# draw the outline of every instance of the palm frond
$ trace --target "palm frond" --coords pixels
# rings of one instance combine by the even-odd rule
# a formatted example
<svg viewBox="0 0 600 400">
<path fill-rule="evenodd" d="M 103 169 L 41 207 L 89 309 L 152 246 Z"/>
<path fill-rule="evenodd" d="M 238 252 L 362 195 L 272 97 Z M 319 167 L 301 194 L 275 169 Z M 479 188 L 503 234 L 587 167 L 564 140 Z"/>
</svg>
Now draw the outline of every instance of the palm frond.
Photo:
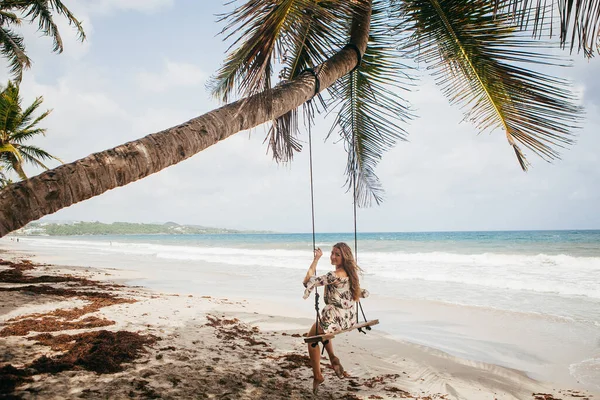
<svg viewBox="0 0 600 400">
<path fill-rule="evenodd" d="M 270 86 L 271 73 L 273 72 L 273 62 L 284 59 L 287 47 L 282 44 L 299 43 L 305 32 L 304 27 L 307 18 L 317 21 L 336 22 L 332 16 L 336 7 L 340 10 L 350 9 L 345 0 L 248 0 L 245 4 L 222 16 L 219 22 L 228 21 L 222 32 L 226 40 L 235 35 L 239 36 L 230 46 L 230 52 L 224 64 L 212 79 L 210 85 L 213 95 L 226 103 L 234 93 L 246 96 L 258 93 Z"/>
<path fill-rule="evenodd" d="M 288 19 L 293 16 L 292 12 L 298 8 L 293 7 L 294 3 L 301 0 L 250 0 L 245 4 L 221 17 L 220 21 L 229 21 L 222 33 L 228 32 L 226 40 L 235 34 L 240 34 L 239 38 L 231 45 L 230 49 L 240 43 L 239 47 L 227 56 L 224 64 L 212 79 L 210 84 L 213 95 L 225 102 L 229 101 L 232 94 L 238 92 L 245 96 L 252 95 L 263 91 L 271 86 L 272 60 L 274 56 L 276 41 Z"/>
<path fill-rule="evenodd" d="M 264 142 L 268 142 L 268 148 L 272 153 L 274 159 L 278 162 L 288 162 L 292 160 L 294 153 L 302 150 L 302 143 L 297 139 L 298 131 L 298 112 L 296 108 L 283 115 L 272 122 Z"/>
<path fill-rule="evenodd" d="M 289 26 L 282 36 L 278 44 L 282 58 L 283 67 L 279 77 L 284 80 L 289 80 L 294 78 L 307 68 L 311 68 L 325 61 L 329 55 L 343 45 L 347 39 L 352 15 L 354 11 L 350 1 L 322 1 L 312 0 L 301 4 L 304 17 L 296 23 Z"/>
<path fill-rule="evenodd" d="M 22 168 L 22 163 L 24 158 L 18 148 L 9 143 L 5 143 L 0 146 L 0 159 L 3 163 L 7 170 L 14 170 L 21 179 L 27 179 L 27 176 Z"/>
<path fill-rule="evenodd" d="M 23 160 L 22 156 L 17 148 L 10 143 L 0 144 L 0 155 L 8 157 L 9 154 L 15 155 L 13 156 L 20 161 L 21 161 Z"/>
<path fill-rule="evenodd" d="M 52 37 L 54 42 L 53 51 L 61 53 L 63 50 L 63 44 L 58 28 L 53 19 L 53 11 L 60 15 L 63 15 L 68 21 L 69 25 L 74 25 L 78 32 L 78 39 L 82 41 L 85 40 L 85 33 L 82 25 L 62 2 L 61 0 L 2 0 L 0 3 L 0 50 L 3 56 L 8 59 L 11 73 L 16 81 L 20 82 L 22 78 L 23 69 L 30 67 L 31 62 L 25 53 L 23 37 L 9 29 L 10 25 L 19 25 L 21 21 L 13 11 L 17 11 L 33 22 L 37 20 L 38 24 L 38 29 L 48 36 Z"/>
<path fill-rule="evenodd" d="M 26 2 L 27 6 L 23 8 L 26 9 L 25 18 L 29 18 L 33 21 L 37 20 L 39 30 L 43 32 L 46 35 L 52 37 L 54 42 L 53 51 L 61 53 L 63 50 L 63 43 L 57 26 L 52 17 L 51 5 L 49 4 L 47 0 L 31 0 Z"/>
<path fill-rule="evenodd" d="M 299 4 L 305 8 L 299 12 L 305 14 L 303 19 L 287 26 L 277 42 L 278 54 L 283 67 L 279 74 L 280 80 L 285 81 L 293 79 L 307 69 L 322 63 L 334 49 L 339 48 L 341 43 L 346 40 L 351 16 L 353 11 L 350 3 L 335 1 L 313 1 Z M 302 146 L 297 138 L 298 130 L 298 110 L 294 109 L 273 121 L 268 133 L 267 139 L 274 158 L 279 162 L 286 162 L 292 160 L 294 152 L 300 151 Z M 308 101 L 303 107 L 306 124 L 312 124 L 312 118 L 317 110 L 318 105 Z M 324 107 L 324 102 L 321 96 L 317 95 L 320 105 Z"/>
<path fill-rule="evenodd" d="M 46 128 L 36 128 L 30 129 L 20 130 L 11 135 L 10 140 L 16 144 L 20 144 L 33 138 L 40 135 L 44 136 L 46 132 Z"/>
<path fill-rule="evenodd" d="M 26 56 L 23 38 L 9 29 L 5 29 L 5 26 L 0 26 L 0 51 L 5 58 L 8 59 L 10 71 L 16 81 L 20 81 L 22 77 L 23 68 L 29 68 L 31 64 L 31 60 Z"/>
<path fill-rule="evenodd" d="M 591 57 L 599 51 L 600 29 L 600 0 L 536 0 L 532 1 L 514 0 L 494 0 L 495 8 L 513 18 L 521 28 L 531 29 L 534 36 L 540 36 L 545 32 L 553 33 L 553 26 L 558 19 L 560 41 L 563 47 L 569 46 L 571 53 L 577 44 L 577 51 L 583 51 L 587 57 Z M 558 14 L 558 18 L 554 17 Z"/>
<path fill-rule="evenodd" d="M 42 120 L 46 118 L 52 111 L 51 109 L 47 110 L 43 113 L 34 119 L 34 113 L 43 102 L 43 98 L 44 97 L 40 96 L 35 99 L 33 103 L 24 110 L 22 112 L 17 123 L 20 129 L 26 131 L 30 130 Z"/>
<path fill-rule="evenodd" d="M 9 0 L 3 0 L 3 8 L 19 10 L 24 13 L 25 17 L 32 21 L 37 21 L 39 30 L 45 35 L 52 37 L 53 41 L 53 51 L 60 53 L 63 51 L 63 42 L 56 23 L 54 22 L 53 13 L 64 16 L 67 20 L 70 26 L 74 26 L 77 31 L 78 39 L 82 41 L 86 38 L 82 24 L 62 2 L 61 0 L 29 0 L 25 1 Z"/>
<path fill-rule="evenodd" d="M 13 12 L 6 9 L 3 9 L 4 5 L 4 3 L 3 2 L 1 6 L 0 4 L 0 25 L 8 25 L 12 24 L 16 25 L 20 25 L 21 21 L 19 17 Z"/>
<path fill-rule="evenodd" d="M 63 15 L 67 20 L 70 26 L 74 26 L 77 30 L 78 40 L 83 41 L 86 39 L 85 31 L 84 31 L 82 23 L 78 20 L 66 6 L 59 0 L 50 0 L 52 7 L 59 15 Z"/>
<path fill-rule="evenodd" d="M 55 160 L 61 162 L 63 161 L 38 147 L 34 146 L 30 146 L 20 145 L 19 150 L 24 160 L 27 162 L 35 164 L 46 170 L 50 168 L 43 164 L 42 160 Z"/>
<path fill-rule="evenodd" d="M 389 22 L 387 11 L 390 5 L 388 0 L 381 0 L 373 2 L 370 39 L 360 67 L 341 79 L 333 86 L 331 107 L 338 113 L 329 135 L 337 129 L 344 141 L 348 156 L 346 171 L 347 179 L 346 183 L 348 191 L 355 191 L 355 202 L 362 207 L 369 206 L 373 201 L 378 205 L 383 199 L 383 190 L 379 180 L 375 173 L 375 169 L 383 154 L 394 146 L 400 140 L 406 140 L 407 133 L 401 126 L 412 117 L 409 105 L 400 95 L 409 91 L 411 79 L 407 72 L 409 68 L 400 62 L 400 55 L 396 48 L 395 38 L 389 35 Z"/>
<path fill-rule="evenodd" d="M 436 0 L 404 0 L 396 10 L 401 21 L 397 29 L 413 32 L 406 45 L 414 47 L 411 53 L 419 62 L 427 63 L 443 92 L 453 104 L 458 104 L 464 109 L 466 119 L 474 123 L 480 131 L 504 129 L 509 144 L 513 147 L 522 168 L 526 171 L 528 163 L 519 143 L 547 161 L 559 158 L 557 147 L 562 148 L 573 142 L 571 130 L 577 127 L 581 118 L 582 108 L 577 105 L 568 82 L 530 69 L 532 67 L 565 66 L 564 60 L 548 55 L 549 44 L 540 42 L 528 37 L 512 23 L 512 16 L 494 9 L 494 5 L 485 0 L 440 1 Z"/>
<path fill-rule="evenodd" d="M 12 82 L 10 80 L 7 85 L 0 93 L 0 139 L 2 142 L 6 142 L 10 140 L 10 135 L 18 128 L 17 123 L 21 110 L 21 100 L 19 96 L 19 87 Z"/>
</svg>

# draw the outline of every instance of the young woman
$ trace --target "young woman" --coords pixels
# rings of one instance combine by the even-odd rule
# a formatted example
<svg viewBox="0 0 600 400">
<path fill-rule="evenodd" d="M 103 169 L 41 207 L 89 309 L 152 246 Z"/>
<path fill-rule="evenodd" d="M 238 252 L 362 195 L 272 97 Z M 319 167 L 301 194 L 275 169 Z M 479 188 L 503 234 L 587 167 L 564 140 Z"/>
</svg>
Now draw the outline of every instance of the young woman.
<svg viewBox="0 0 600 400">
<path fill-rule="evenodd" d="M 339 331 L 351 328 L 356 322 L 356 301 L 361 297 L 368 297 L 368 292 L 360 287 L 358 274 L 362 271 L 356 264 L 350 247 L 345 243 L 338 243 L 333 246 L 330 258 L 332 264 L 336 270 L 321 276 L 315 276 L 316 266 L 323 253 L 319 248 L 315 250 L 314 259 L 307 272 L 303 282 L 306 289 L 304 295 L 305 300 L 314 288 L 320 286 L 325 286 L 324 300 L 326 304 L 321 313 L 319 328 L 314 323 L 309 331 L 308 336 Z M 313 392 L 317 392 L 318 387 L 324 380 L 320 367 L 320 350 L 319 346 L 313 347 L 309 343 L 308 351 L 313 371 Z M 336 375 L 340 378 L 344 378 L 344 370 L 338 358 L 334 353 L 331 339 L 325 347 Z"/>
</svg>

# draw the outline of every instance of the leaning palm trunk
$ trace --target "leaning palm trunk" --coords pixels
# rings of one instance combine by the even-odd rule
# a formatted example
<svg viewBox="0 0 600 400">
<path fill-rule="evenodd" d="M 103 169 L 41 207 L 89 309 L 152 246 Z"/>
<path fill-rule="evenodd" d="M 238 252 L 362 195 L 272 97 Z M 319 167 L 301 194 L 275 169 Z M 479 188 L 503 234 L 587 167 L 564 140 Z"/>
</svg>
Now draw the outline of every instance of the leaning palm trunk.
<svg viewBox="0 0 600 400">
<path fill-rule="evenodd" d="M 0 191 L 0 237 L 44 216 L 76 203 L 101 194 L 111 189 L 129 184 L 182 161 L 234 134 L 273 120 L 298 107 L 313 97 L 315 93 L 315 78 L 310 74 L 302 74 L 295 79 L 265 92 L 238 101 L 217 109 L 177 126 L 61 166 L 24 181 L 11 185 Z M 318 73 L 321 90 L 331 86 L 335 81 L 351 71 L 359 60 L 353 48 L 344 48 L 315 69 Z M 364 55 L 369 37 L 371 10 L 368 6 L 365 11 L 356 14 L 352 26 L 350 40 Z M 364 0 L 369 6 L 371 0 Z"/>
</svg>

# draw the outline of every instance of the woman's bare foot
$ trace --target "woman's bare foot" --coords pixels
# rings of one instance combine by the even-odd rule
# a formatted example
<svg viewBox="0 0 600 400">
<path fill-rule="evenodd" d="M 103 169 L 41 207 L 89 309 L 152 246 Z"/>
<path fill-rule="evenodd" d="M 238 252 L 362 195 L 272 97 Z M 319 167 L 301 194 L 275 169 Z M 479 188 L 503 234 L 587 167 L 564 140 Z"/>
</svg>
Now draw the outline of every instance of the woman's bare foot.
<svg viewBox="0 0 600 400">
<path fill-rule="evenodd" d="M 324 382 L 325 378 L 321 375 L 322 376 L 314 377 L 313 380 L 313 394 L 317 395 L 319 385 Z"/>
<path fill-rule="evenodd" d="M 331 357 L 331 364 L 334 370 L 337 377 L 340 378 L 344 378 L 344 369 L 340 362 L 339 358 L 335 357 Z"/>
</svg>

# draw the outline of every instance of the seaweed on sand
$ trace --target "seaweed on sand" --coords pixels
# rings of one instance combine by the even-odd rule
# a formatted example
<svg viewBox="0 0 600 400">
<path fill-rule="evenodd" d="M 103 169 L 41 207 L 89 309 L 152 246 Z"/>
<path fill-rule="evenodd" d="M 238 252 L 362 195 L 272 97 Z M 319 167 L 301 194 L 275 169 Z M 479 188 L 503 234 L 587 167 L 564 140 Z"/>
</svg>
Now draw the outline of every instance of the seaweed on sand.
<svg viewBox="0 0 600 400">
<path fill-rule="evenodd" d="M 0 367 L 0 397 L 5 398 L 12 393 L 17 386 L 31 381 L 32 376 L 43 373 L 56 373 L 69 370 L 86 370 L 98 373 L 112 373 L 122 371 L 124 363 L 132 362 L 146 351 L 145 346 L 151 345 L 157 341 L 157 337 L 150 335 L 141 335 L 137 333 L 124 331 L 114 332 L 103 330 L 72 335 L 65 334 L 54 336 L 47 334 L 43 334 L 30 338 L 40 344 L 49 346 L 54 350 L 64 352 L 54 357 L 41 356 L 23 368 L 16 368 L 10 364 Z"/>
<path fill-rule="evenodd" d="M 27 260 L 16 262 L 0 260 L 0 265 L 9 267 L 0 272 L 0 282 L 25 285 L 0 288 L 0 292 L 18 292 L 38 296 L 46 296 L 50 298 L 79 299 L 88 302 L 82 306 L 64 309 L 58 309 L 45 313 L 36 313 L 9 319 L 0 333 L 0 337 L 13 336 L 25 336 L 32 332 L 46 332 L 26 339 L 33 340 L 38 344 L 48 346 L 60 354 L 49 357 L 44 355 L 19 368 L 7 363 L 0 368 L 0 397 L 9 398 L 17 387 L 32 380 L 31 377 L 43 373 L 56 373 L 68 370 L 87 370 L 99 373 L 113 373 L 123 370 L 123 364 L 131 362 L 143 354 L 146 346 L 152 345 L 158 338 L 152 335 L 142 335 L 132 332 L 99 330 L 72 335 L 62 334 L 54 336 L 48 333 L 58 331 L 95 328 L 114 324 L 114 321 L 89 314 L 108 306 L 124 303 L 133 303 L 137 300 L 118 297 L 106 291 L 122 285 L 105 284 L 92 280 L 71 276 L 52 276 L 48 275 L 34 276 L 23 274 L 34 269 L 38 266 Z M 76 284 L 79 290 L 68 287 L 57 287 L 50 284 Z"/>
<path fill-rule="evenodd" d="M 60 350 L 65 352 L 52 358 L 42 356 L 31 363 L 29 367 L 40 373 L 48 372 L 53 373 L 76 369 L 83 369 L 100 373 L 112 373 L 124 370 L 121 364 L 133 361 L 145 352 L 144 346 L 150 345 L 156 342 L 157 338 L 151 335 L 141 335 L 137 333 L 125 331 L 112 332 L 112 331 L 101 330 L 99 331 L 87 332 L 75 335 L 61 335 L 53 336 L 49 334 L 44 334 L 31 338 L 41 344 L 49 346 L 54 350 Z"/>
<path fill-rule="evenodd" d="M 27 286 L 1 287 L 0 291 L 9 292 L 18 292 L 39 295 L 53 296 L 65 298 L 79 298 L 90 302 L 84 306 L 68 309 L 59 309 L 43 314 L 32 314 L 11 319 L 8 323 L 0 332 L 0 337 L 13 336 L 26 336 L 30 331 L 41 332 L 51 332 L 74 329 L 83 329 L 109 326 L 115 322 L 102 318 L 91 316 L 81 319 L 85 315 L 99 310 L 105 307 L 117 304 L 135 302 L 135 300 L 118 297 L 110 293 L 91 290 L 77 290 L 46 285 L 34 285 L 30 283 L 53 283 L 74 282 L 80 285 L 90 286 L 105 290 L 113 287 L 84 278 L 79 278 L 71 276 L 42 276 L 34 277 L 23 274 L 23 272 L 35 269 L 36 265 L 26 260 L 16 263 L 0 260 L 0 265 L 6 265 L 10 268 L 0 272 L 0 283 L 27 283 Z"/>
</svg>

